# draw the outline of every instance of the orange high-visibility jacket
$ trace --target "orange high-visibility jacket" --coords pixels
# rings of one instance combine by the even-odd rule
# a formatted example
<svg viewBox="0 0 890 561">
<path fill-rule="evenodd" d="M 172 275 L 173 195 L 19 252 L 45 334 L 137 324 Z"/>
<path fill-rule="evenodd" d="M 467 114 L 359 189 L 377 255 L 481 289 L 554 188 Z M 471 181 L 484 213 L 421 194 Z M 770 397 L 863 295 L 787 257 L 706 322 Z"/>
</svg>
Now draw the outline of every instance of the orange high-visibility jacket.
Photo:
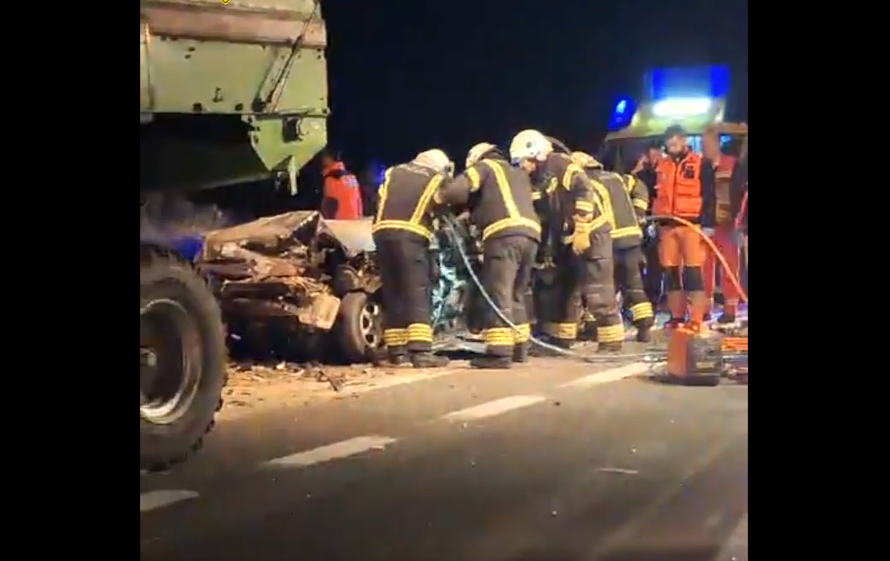
<svg viewBox="0 0 890 561">
<path fill-rule="evenodd" d="M 323 190 L 322 213 L 324 217 L 329 219 L 346 220 L 360 219 L 363 215 L 362 208 L 361 191 L 357 178 L 346 170 L 343 162 L 335 162 L 323 170 L 324 184 Z"/>
</svg>

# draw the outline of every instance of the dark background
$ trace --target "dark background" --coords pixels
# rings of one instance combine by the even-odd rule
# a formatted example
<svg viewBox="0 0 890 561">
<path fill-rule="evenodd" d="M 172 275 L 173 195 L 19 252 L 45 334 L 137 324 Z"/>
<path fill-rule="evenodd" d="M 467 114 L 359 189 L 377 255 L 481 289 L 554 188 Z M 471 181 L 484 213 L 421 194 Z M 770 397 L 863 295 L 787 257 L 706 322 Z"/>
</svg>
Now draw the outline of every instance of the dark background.
<svg viewBox="0 0 890 561">
<path fill-rule="evenodd" d="M 329 123 L 329 141 L 353 167 L 359 167 L 372 157 L 390 164 L 408 160 L 421 149 L 441 147 L 460 165 L 469 147 L 480 140 L 504 144 L 523 128 L 536 128 L 566 141 L 573 147 L 595 149 L 604 134 L 617 98 L 641 93 L 645 68 L 720 63 L 731 66 L 734 109 L 747 118 L 747 1 L 690 0 L 683 2 L 568 0 L 514 2 L 498 1 L 453 2 L 424 0 L 380 2 L 336 1 L 321 2 L 328 29 L 329 88 L 332 113 Z"/>
</svg>

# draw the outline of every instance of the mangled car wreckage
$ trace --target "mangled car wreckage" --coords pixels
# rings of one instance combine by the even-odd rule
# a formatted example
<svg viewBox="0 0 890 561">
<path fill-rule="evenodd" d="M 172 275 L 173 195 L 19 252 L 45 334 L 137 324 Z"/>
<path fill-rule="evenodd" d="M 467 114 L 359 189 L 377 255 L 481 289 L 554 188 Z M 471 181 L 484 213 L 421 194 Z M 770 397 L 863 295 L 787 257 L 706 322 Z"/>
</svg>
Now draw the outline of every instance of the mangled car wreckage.
<svg viewBox="0 0 890 561">
<path fill-rule="evenodd" d="M 205 233 L 197 268 L 209 278 L 220 303 L 234 353 L 246 348 L 251 355 L 295 355 L 307 358 L 327 357 L 347 362 L 364 362 L 370 351 L 382 345 L 382 318 L 384 310 L 380 298 L 380 278 L 375 260 L 370 219 L 351 221 L 326 220 L 317 211 L 295 211 Z M 461 331 L 478 331 L 480 308 L 473 283 L 468 278 L 463 260 L 444 231 L 439 229 L 431 249 L 433 256 L 430 274 L 430 293 L 434 330 L 441 336 Z M 464 246 L 472 261 L 479 259 L 478 246 L 471 241 Z M 464 223 L 463 239 L 472 240 L 469 227 Z"/>
</svg>

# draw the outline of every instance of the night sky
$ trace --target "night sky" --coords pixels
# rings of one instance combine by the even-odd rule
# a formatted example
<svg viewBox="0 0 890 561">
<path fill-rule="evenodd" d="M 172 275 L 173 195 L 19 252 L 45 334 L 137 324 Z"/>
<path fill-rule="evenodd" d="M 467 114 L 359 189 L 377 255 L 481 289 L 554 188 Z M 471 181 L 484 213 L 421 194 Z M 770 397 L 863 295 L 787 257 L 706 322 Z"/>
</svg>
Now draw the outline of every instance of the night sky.
<svg viewBox="0 0 890 561">
<path fill-rule="evenodd" d="M 355 168 L 374 157 L 388 164 L 406 161 L 422 149 L 443 147 L 456 162 L 462 162 L 470 145 L 483 140 L 504 144 L 519 130 L 532 127 L 567 141 L 570 146 L 595 149 L 604 134 L 615 102 L 623 94 L 641 94 L 644 70 L 651 67 L 722 63 L 730 65 L 732 73 L 732 101 L 747 119 L 747 2 L 742 0 L 666 2 L 643 1 L 553 0 L 542 2 L 393 0 L 389 1 L 330 0 L 321 2 L 328 29 L 329 88 L 332 116 L 329 122 L 329 142 Z"/>
</svg>

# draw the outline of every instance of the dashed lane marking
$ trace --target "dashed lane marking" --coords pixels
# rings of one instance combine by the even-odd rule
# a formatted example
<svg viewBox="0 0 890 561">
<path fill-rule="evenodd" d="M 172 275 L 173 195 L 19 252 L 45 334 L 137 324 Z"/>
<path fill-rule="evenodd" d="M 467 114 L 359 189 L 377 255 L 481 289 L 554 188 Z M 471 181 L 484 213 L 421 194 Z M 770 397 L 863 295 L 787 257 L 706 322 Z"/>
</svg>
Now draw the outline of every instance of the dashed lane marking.
<svg viewBox="0 0 890 561">
<path fill-rule="evenodd" d="M 327 445 L 267 461 L 260 465 L 264 468 L 300 468 L 360 454 L 373 450 L 383 450 L 386 446 L 396 443 L 396 439 L 385 436 L 368 435 L 354 438 Z"/>
<path fill-rule="evenodd" d="M 140 512 L 143 513 L 160 508 L 168 506 L 181 501 L 198 498 L 199 494 L 197 492 L 188 490 L 156 490 L 140 494 Z"/>
<path fill-rule="evenodd" d="M 582 389 L 616 381 L 647 372 L 650 364 L 637 362 L 616 368 L 596 373 L 567 382 L 558 386 L 560 388 L 567 388 Z"/>
<path fill-rule="evenodd" d="M 748 514 L 745 515 L 735 529 L 728 540 L 724 548 L 716 559 L 716 561 L 748 561 Z"/>
<path fill-rule="evenodd" d="M 538 395 L 520 395 L 495 400 L 476 406 L 444 414 L 441 418 L 451 421 L 468 421 L 481 419 L 506 413 L 510 411 L 535 404 L 544 401 L 546 397 Z"/>
<path fill-rule="evenodd" d="M 365 393 L 378 390 L 385 389 L 421 381 L 430 380 L 454 374 L 462 371 L 458 369 L 445 369 L 447 370 L 434 371 L 407 375 L 399 374 L 390 378 L 379 381 L 375 381 L 373 385 L 366 385 L 351 387 L 347 385 L 345 389 L 352 393 Z"/>
</svg>

